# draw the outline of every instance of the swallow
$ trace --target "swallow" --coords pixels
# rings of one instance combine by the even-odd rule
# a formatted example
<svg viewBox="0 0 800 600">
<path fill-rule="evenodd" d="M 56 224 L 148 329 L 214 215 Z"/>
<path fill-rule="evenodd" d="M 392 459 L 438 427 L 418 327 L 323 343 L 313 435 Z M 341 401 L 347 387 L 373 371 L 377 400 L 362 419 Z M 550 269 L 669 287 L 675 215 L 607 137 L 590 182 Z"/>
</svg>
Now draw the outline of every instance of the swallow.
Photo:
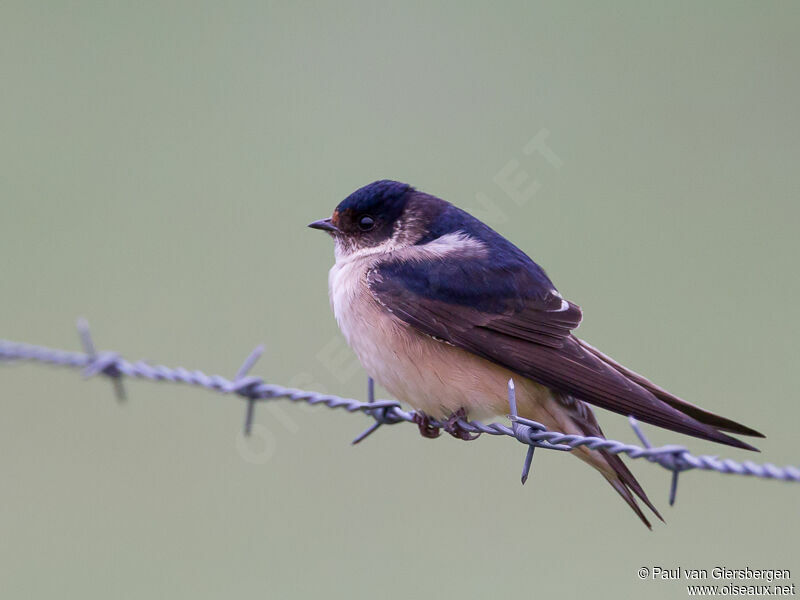
<svg viewBox="0 0 800 600">
<path fill-rule="evenodd" d="M 584 436 L 604 437 L 590 404 L 663 428 L 738 448 L 756 450 L 752 446 L 728 434 L 764 437 L 760 432 L 686 402 L 619 363 L 573 334 L 583 317 L 579 306 L 563 298 L 542 268 L 506 238 L 455 205 L 398 181 L 378 180 L 355 191 L 337 206 L 332 217 L 310 223 L 309 227 L 330 233 L 335 242 L 335 263 L 329 273 L 329 297 L 338 326 L 368 374 L 396 398 L 416 409 L 421 434 L 434 438 L 439 431 L 428 422 L 433 418 L 445 423 L 445 429 L 455 437 L 468 438 L 457 426 L 458 418 L 482 419 L 507 413 L 507 381 L 515 380 L 519 415 L 541 423 L 551 430 Z M 572 452 L 601 473 L 649 529 L 651 525 L 636 499 L 640 500 L 664 521 L 620 456 L 582 447 Z"/>
</svg>

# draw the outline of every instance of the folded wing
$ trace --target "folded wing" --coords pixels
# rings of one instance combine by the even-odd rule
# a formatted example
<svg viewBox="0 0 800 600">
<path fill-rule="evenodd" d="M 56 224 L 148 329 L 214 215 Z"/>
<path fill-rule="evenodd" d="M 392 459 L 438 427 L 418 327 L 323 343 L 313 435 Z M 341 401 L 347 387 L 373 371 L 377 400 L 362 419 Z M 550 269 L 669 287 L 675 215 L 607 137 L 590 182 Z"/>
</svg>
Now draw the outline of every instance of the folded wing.
<svg viewBox="0 0 800 600">
<path fill-rule="evenodd" d="M 667 429 L 740 448 L 755 449 L 750 445 L 719 431 L 723 430 L 748 435 L 760 435 L 754 430 L 684 402 L 610 359 L 572 335 L 582 316 L 579 306 L 562 299 L 542 270 L 520 253 L 503 257 L 481 257 L 455 261 L 429 260 L 406 261 L 399 259 L 380 263 L 368 274 L 368 284 L 376 300 L 396 316 L 421 332 L 464 349 L 563 393 L 569 394 L 595 405 Z"/>
</svg>

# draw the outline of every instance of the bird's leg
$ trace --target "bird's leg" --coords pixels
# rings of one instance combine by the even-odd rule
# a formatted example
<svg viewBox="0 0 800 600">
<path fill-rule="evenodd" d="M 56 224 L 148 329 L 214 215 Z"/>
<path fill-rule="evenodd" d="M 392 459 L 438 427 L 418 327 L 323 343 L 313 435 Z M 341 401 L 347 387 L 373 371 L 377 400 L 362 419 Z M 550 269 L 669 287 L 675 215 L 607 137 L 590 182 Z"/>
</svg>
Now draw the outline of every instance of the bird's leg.
<svg viewBox="0 0 800 600">
<path fill-rule="evenodd" d="M 480 433 L 473 434 L 465 429 L 463 427 L 459 422 L 461 420 L 467 420 L 467 412 L 463 407 L 452 413 L 444 423 L 443 427 L 445 431 L 451 434 L 452 436 L 465 441 L 471 441 L 477 439 L 480 435 Z"/>
<path fill-rule="evenodd" d="M 418 425 L 420 434 L 424 437 L 430 439 L 434 439 L 440 436 L 440 428 L 432 425 L 430 416 L 421 411 L 416 411 L 413 416 L 413 422 Z"/>
</svg>

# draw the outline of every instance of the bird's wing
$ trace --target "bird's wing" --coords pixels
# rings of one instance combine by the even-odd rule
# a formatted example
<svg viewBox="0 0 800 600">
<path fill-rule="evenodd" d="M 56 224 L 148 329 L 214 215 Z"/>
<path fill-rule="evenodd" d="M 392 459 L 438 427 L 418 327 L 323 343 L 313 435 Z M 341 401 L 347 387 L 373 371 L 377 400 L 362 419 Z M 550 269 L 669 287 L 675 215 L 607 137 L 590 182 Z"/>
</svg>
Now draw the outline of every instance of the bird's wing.
<svg viewBox="0 0 800 600">
<path fill-rule="evenodd" d="M 572 333 L 583 317 L 578 306 L 563 299 L 538 265 L 516 255 L 513 260 L 494 260 L 490 257 L 404 261 L 390 260 L 377 263 L 367 275 L 368 286 L 377 301 L 397 317 L 421 332 L 464 349 L 563 393 L 569 394 L 603 408 L 675 431 L 737 447 L 752 449 L 749 445 L 723 433 L 670 405 L 587 348 Z"/>
</svg>

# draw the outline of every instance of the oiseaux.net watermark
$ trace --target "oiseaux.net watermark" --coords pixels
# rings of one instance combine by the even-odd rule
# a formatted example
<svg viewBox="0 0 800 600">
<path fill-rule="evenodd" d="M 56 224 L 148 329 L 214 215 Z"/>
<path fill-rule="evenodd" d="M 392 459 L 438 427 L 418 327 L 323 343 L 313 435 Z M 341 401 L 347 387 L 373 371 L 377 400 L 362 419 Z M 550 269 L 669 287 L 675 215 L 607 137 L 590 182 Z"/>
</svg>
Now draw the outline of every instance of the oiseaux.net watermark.
<svg viewBox="0 0 800 600">
<path fill-rule="evenodd" d="M 710 568 L 694 568 L 678 566 L 643 566 L 637 570 L 637 575 L 640 580 L 655 582 L 683 582 L 688 596 L 753 597 L 778 596 L 796 596 L 795 583 L 791 581 L 791 573 L 790 569 L 770 568 L 754 568 L 749 566 L 734 568 L 723 566 L 717 566 Z"/>
</svg>

